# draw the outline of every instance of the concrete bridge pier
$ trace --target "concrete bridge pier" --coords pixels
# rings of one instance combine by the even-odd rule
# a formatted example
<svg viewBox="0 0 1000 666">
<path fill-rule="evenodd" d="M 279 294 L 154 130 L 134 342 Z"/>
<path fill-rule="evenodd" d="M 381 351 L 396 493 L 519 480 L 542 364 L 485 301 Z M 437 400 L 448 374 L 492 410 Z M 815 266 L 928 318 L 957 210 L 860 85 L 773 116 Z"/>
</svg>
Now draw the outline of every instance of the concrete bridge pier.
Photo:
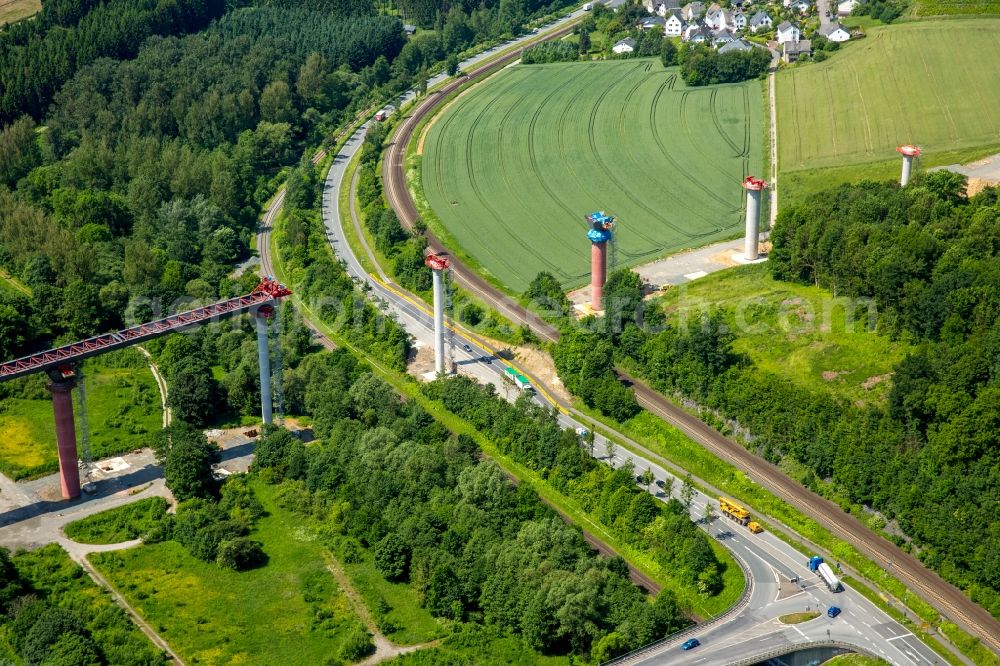
<svg viewBox="0 0 1000 666">
<path fill-rule="evenodd" d="M 72 397 L 72 390 L 76 385 L 74 373 L 70 369 L 63 372 L 49 375 L 53 380 L 47 387 L 52 396 L 57 442 L 57 446 L 60 474 L 61 493 L 64 500 L 72 500 L 80 497 L 81 491 L 77 446 Z"/>
<path fill-rule="evenodd" d="M 263 306 L 256 312 L 256 327 L 258 346 L 258 353 L 262 418 L 264 425 L 270 425 L 273 421 L 273 409 L 270 360 L 268 338 L 268 320 L 274 315 L 274 308 L 270 306 Z"/>
</svg>

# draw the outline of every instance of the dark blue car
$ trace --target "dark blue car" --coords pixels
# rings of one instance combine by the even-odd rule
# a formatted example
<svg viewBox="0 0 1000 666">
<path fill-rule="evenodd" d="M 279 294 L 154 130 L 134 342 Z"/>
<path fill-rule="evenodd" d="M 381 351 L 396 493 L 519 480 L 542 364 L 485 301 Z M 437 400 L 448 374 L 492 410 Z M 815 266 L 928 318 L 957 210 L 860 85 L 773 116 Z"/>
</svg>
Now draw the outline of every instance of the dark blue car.
<svg viewBox="0 0 1000 666">
<path fill-rule="evenodd" d="M 697 638 L 691 638 L 684 642 L 681 647 L 684 650 L 690 650 L 701 645 Z"/>
</svg>

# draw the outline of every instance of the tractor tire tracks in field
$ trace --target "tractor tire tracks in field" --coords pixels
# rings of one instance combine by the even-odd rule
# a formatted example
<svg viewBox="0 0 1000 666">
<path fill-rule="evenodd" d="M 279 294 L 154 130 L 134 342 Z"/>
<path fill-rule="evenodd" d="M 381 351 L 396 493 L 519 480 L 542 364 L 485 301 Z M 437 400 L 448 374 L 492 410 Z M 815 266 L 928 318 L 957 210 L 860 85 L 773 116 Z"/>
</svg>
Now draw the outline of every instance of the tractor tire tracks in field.
<svg viewBox="0 0 1000 666">
<path fill-rule="evenodd" d="M 657 94 L 650 109 L 650 121 L 653 137 L 663 156 L 671 166 L 674 172 L 681 175 L 688 183 L 708 197 L 726 208 L 731 208 L 730 204 L 720 197 L 709 187 L 696 178 L 672 155 L 661 134 L 659 125 L 656 121 L 659 105 L 663 94 Z M 682 125 L 685 112 L 685 108 L 690 91 L 680 92 L 679 117 Z M 720 227 L 716 226 L 713 231 L 695 234 L 687 232 L 687 238 L 692 239 L 707 236 L 720 231 Z M 710 225 L 714 223 L 715 218 L 703 212 L 698 215 L 704 222 Z M 688 209 L 688 214 L 693 214 L 696 209 Z"/>
<path fill-rule="evenodd" d="M 620 192 L 638 208 L 648 213 L 651 218 L 662 221 L 666 226 L 683 238 L 691 239 L 693 235 L 664 219 L 652 208 L 646 204 L 642 197 L 633 193 L 615 174 L 615 170 L 610 167 L 603 158 L 597 144 L 596 135 L 597 117 L 605 100 L 615 87 L 614 83 L 603 91 L 593 105 L 590 115 L 588 130 L 588 136 L 592 154 L 596 163 L 608 181 L 618 188 Z"/>
</svg>

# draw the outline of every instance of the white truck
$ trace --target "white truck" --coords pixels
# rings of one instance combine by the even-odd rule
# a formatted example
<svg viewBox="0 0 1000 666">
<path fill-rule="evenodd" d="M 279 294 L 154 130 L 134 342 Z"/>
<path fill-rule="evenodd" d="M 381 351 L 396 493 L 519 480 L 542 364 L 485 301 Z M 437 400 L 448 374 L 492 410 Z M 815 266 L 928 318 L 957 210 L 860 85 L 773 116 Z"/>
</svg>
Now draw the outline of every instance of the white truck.
<svg viewBox="0 0 1000 666">
<path fill-rule="evenodd" d="M 841 582 L 829 565 L 824 562 L 818 565 L 817 572 L 820 577 L 830 590 L 832 592 L 840 592 L 844 590 Z"/>
</svg>

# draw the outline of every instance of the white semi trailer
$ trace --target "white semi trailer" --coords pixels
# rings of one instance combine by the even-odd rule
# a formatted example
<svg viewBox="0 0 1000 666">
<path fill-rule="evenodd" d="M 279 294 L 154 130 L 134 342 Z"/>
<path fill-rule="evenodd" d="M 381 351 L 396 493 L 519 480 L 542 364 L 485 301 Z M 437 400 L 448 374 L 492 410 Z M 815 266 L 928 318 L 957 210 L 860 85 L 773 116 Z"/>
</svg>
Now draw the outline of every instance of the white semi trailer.
<svg viewBox="0 0 1000 666">
<path fill-rule="evenodd" d="M 824 562 L 818 565 L 817 572 L 820 577 L 832 592 L 840 592 L 844 590 L 841 582 L 829 565 Z"/>
</svg>

